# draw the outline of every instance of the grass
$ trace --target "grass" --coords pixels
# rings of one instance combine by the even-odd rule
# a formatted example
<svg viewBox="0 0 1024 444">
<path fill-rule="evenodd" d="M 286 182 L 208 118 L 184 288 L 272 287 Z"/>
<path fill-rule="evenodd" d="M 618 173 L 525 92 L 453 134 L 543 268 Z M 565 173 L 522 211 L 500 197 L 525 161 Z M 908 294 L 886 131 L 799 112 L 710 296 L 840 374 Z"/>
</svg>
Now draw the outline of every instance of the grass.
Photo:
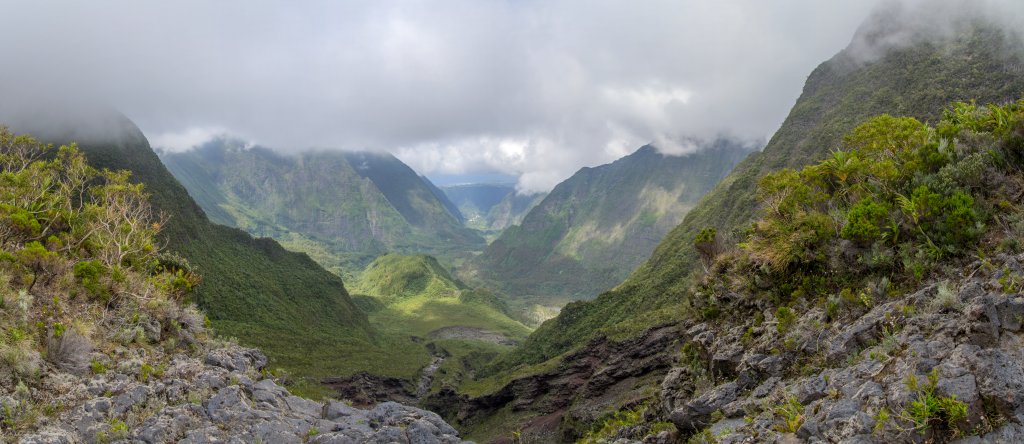
<svg viewBox="0 0 1024 444">
<path fill-rule="evenodd" d="M 408 298 L 370 315 L 371 324 L 384 332 L 401 333 L 424 337 L 430 333 L 443 327 L 456 326 L 474 327 L 494 331 L 515 340 L 522 340 L 530 333 L 530 329 L 491 307 L 482 304 L 464 303 L 455 298 L 437 300 L 427 296 L 416 296 Z"/>
</svg>

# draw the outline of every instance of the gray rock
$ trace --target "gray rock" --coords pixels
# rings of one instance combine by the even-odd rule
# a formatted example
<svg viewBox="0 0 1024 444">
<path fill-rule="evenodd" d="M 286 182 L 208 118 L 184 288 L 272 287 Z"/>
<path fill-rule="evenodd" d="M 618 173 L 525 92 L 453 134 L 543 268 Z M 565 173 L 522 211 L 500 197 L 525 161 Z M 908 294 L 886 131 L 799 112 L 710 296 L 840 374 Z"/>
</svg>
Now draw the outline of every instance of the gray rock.
<svg viewBox="0 0 1024 444">
<path fill-rule="evenodd" d="M 311 418 L 319 418 L 323 411 L 323 405 L 317 402 L 295 396 L 289 396 L 284 400 L 287 407 L 293 414 L 304 417 Z"/>
<path fill-rule="evenodd" d="M 68 432 L 63 430 L 49 430 L 23 436 L 19 441 L 19 444 L 72 444 L 76 442 L 75 438 Z"/>
<path fill-rule="evenodd" d="M 845 360 L 846 356 L 856 348 L 861 347 L 877 339 L 881 329 L 881 324 L 886 318 L 886 314 L 894 310 L 897 300 L 877 306 L 839 333 L 828 345 L 827 357 L 828 361 L 840 361 Z"/>
<path fill-rule="evenodd" d="M 438 428 L 426 420 L 421 419 L 412 422 L 406 429 L 406 435 L 410 442 L 410 443 L 423 444 L 441 444 L 439 437 L 441 434 Z"/>
<path fill-rule="evenodd" d="M 796 385 L 796 388 L 793 394 L 801 404 L 806 405 L 821 398 L 825 397 L 827 385 L 826 381 L 820 376 L 814 376 L 804 380 Z"/>
<path fill-rule="evenodd" d="M 343 417 L 356 416 L 361 416 L 365 417 L 365 412 L 338 401 L 328 401 L 323 408 L 322 417 L 329 420 L 336 420 Z"/>
<path fill-rule="evenodd" d="M 1024 426 L 1019 424 L 1011 423 L 1005 425 L 998 429 L 985 435 L 984 440 L 986 443 L 1007 444 L 1024 442 Z"/>
<path fill-rule="evenodd" d="M 261 352 L 254 349 L 232 348 L 225 348 L 210 351 L 205 360 L 205 364 L 223 368 L 229 371 L 237 371 L 241 372 L 254 371 L 258 371 L 264 368 L 267 363 L 267 357 Z"/>
<path fill-rule="evenodd" d="M 279 386 L 272 380 L 265 379 L 254 383 L 251 390 L 251 397 L 253 402 L 257 404 L 266 404 L 272 407 L 279 408 L 286 408 L 286 398 L 290 395 L 287 390 Z"/>
<path fill-rule="evenodd" d="M 240 388 L 236 386 L 232 386 L 221 390 L 206 402 L 206 407 L 208 416 L 215 421 L 223 422 L 227 422 L 234 418 L 251 410 L 248 402 L 245 398 Z"/>
<path fill-rule="evenodd" d="M 737 398 L 739 388 L 735 382 L 731 382 L 718 386 L 694 400 L 671 412 L 669 419 L 683 431 L 697 431 L 707 425 L 712 413 L 720 409 Z"/>
<path fill-rule="evenodd" d="M 1024 298 L 1020 297 L 1005 298 L 998 302 L 996 308 L 1001 326 L 1003 329 L 1015 332 L 1020 331 L 1024 322 Z"/>
<path fill-rule="evenodd" d="M 402 429 L 392 426 L 384 426 L 368 439 L 365 442 L 369 444 L 388 444 L 393 443 L 410 444 L 409 440 Z"/>
<path fill-rule="evenodd" d="M 781 378 L 777 376 L 772 376 L 756 388 L 755 388 L 751 394 L 752 397 L 757 398 L 762 398 L 768 395 L 775 387 L 781 380 Z"/>
<path fill-rule="evenodd" d="M 368 439 L 368 435 L 354 435 L 349 432 L 331 432 L 329 433 L 319 434 L 307 441 L 312 444 L 352 444 L 363 443 Z"/>
<path fill-rule="evenodd" d="M 106 397 L 102 397 L 94 399 L 85 402 L 84 407 L 85 412 L 92 413 L 96 413 L 103 414 L 108 412 L 112 406 L 111 399 Z"/>
<path fill-rule="evenodd" d="M 936 385 L 936 392 L 941 395 L 946 396 L 954 396 L 959 400 L 964 402 L 970 405 L 979 400 L 975 378 L 972 374 L 966 374 L 961 376 L 953 378 L 943 378 L 939 379 Z"/>
<path fill-rule="evenodd" d="M 149 395 L 150 389 L 146 386 L 138 385 L 129 389 L 123 393 L 117 396 L 113 400 L 113 404 L 111 408 L 111 413 L 116 416 L 122 415 L 131 409 L 136 406 L 140 406 L 145 403 Z"/>
</svg>

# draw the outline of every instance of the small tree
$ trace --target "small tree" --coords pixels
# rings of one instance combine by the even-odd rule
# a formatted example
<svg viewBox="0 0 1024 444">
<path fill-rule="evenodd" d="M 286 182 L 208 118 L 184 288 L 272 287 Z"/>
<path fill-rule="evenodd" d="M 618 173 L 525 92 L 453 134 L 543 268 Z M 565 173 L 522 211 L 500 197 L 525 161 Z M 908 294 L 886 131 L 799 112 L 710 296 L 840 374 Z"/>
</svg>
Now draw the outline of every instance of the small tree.
<svg viewBox="0 0 1024 444">
<path fill-rule="evenodd" d="M 722 251 L 722 246 L 717 234 L 717 229 L 710 227 L 704 227 L 695 237 L 694 242 L 694 246 L 700 258 L 703 267 L 706 273 L 714 261 L 714 260 Z"/>
</svg>

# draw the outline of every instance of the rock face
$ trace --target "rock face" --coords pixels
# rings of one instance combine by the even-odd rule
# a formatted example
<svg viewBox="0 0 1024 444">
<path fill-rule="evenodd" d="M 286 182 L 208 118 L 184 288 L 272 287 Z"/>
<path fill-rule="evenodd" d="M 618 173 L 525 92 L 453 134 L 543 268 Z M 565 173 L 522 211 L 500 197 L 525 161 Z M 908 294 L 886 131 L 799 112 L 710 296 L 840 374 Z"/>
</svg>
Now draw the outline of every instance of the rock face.
<svg viewBox="0 0 1024 444">
<path fill-rule="evenodd" d="M 1021 293 L 1024 276 L 1018 271 L 1024 257 L 1003 256 L 985 264 L 978 262 L 967 268 L 962 280 L 921 286 L 920 290 L 878 305 L 846 322 L 834 322 L 830 328 L 821 312 L 812 310 L 790 331 L 780 335 L 774 327 L 758 329 L 759 336 L 725 364 L 714 385 L 695 390 L 686 384 L 693 370 L 683 365 L 669 371 L 660 394 L 662 414 L 684 435 L 710 434 L 720 442 L 946 442 L 958 438 L 960 443 L 1024 441 L 1024 339 L 1021 322 L 1024 297 Z M 746 328 L 740 311 L 738 319 L 712 326 L 700 325 L 690 330 L 707 330 L 690 341 L 706 356 L 732 355 L 735 336 L 729 332 Z M 965 410 L 961 416 L 946 414 L 941 407 L 926 415 L 914 406 L 927 398 L 953 400 Z"/>
<path fill-rule="evenodd" d="M 642 390 L 647 385 L 656 385 L 670 367 L 680 339 L 684 334 L 675 323 L 651 328 L 644 335 L 622 342 L 616 342 L 603 338 L 595 340 L 579 351 L 569 355 L 557 367 L 545 372 L 511 380 L 501 389 L 491 394 L 475 398 L 464 397 L 446 388 L 423 400 L 424 406 L 462 424 L 472 425 L 502 409 L 507 409 L 516 414 L 525 414 L 529 419 L 521 425 L 521 438 L 529 442 L 574 442 L 585 431 L 564 428 L 565 423 L 588 424 L 596 420 L 621 398 L 640 399 L 644 397 Z"/>
<path fill-rule="evenodd" d="M 164 366 L 154 369 L 132 364 L 130 358 L 115 371 L 83 378 L 56 371 L 44 372 L 43 388 L 60 393 L 63 411 L 35 431 L 20 438 L 21 443 L 95 443 L 99 442 L 178 443 L 346 443 L 369 442 L 426 443 L 459 443 L 458 432 L 434 413 L 392 402 L 382 403 L 368 410 L 355 408 L 338 401 L 317 402 L 294 396 L 271 379 L 260 379 L 267 358 L 258 350 L 229 346 L 209 351 L 203 358 L 177 354 Z M 32 398 L 15 394 L 0 397 L 6 412 L 17 412 L 19 408 L 32 402 Z"/>
</svg>

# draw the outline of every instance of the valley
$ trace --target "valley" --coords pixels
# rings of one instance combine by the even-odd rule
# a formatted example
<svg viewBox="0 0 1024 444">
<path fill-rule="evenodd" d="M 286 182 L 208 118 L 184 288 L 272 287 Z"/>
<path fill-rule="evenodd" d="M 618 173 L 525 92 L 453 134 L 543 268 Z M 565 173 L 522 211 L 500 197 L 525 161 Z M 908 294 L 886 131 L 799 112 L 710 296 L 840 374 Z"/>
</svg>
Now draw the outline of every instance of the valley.
<svg viewBox="0 0 1024 444">
<path fill-rule="evenodd" d="M 471 52 L 482 41 L 459 46 L 394 17 L 372 31 L 387 34 L 388 57 L 374 58 L 361 82 L 413 72 L 436 83 L 388 83 L 401 92 L 398 106 L 331 85 L 310 97 L 267 100 L 291 114 L 274 130 L 231 133 L 217 123 L 178 137 L 150 130 L 189 119 L 127 115 L 90 97 L 0 101 L 0 443 L 308 442 L 676 444 L 735 443 L 967 443 L 1024 441 L 1024 73 L 1024 9 L 1006 4 L 889 0 L 873 5 L 854 33 L 809 71 L 783 119 L 765 125 L 768 106 L 755 105 L 754 119 L 720 121 L 723 110 L 753 104 L 733 61 L 713 79 L 676 88 L 657 73 L 681 62 L 660 51 L 641 68 L 615 59 L 617 46 L 666 40 L 666 33 L 617 35 L 583 57 L 552 65 L 543 51 L 523 50 L 530 63 L 484 71 L 526 83 L 540 75 L 533 63 L 564 72 L 537 97 L 524 93 L 501 96 L 492 84 L 473 97 L 487 106 L 444 102 L 472 84 L 445 85 L 439 80 L 479 67 L 454 63 L 449 47 Z M 545 10 L 510 18 L 517 5 L 500 15 L 547 41 L 557 35 Z M 299 119 L 320 101 L 359 105 L 348 121 Z M 811 44 L 782 39 L 793 54 L 776 48 L 782 66 Z M 359 51 L 322 48 L 296 57 L 349 57 Z M 262 111 L 243 106 L 218 118 L 253 118 Z M 440 131 L 454 120 L 477 123 L 483 129 Z M 544 112 L 514 113 L 530 100 L 542 102 Z M 688 70 L 712 69 L 720 57 L 707 56 Z M 586 85 L 589 99 L 559 107 Z M 624 30 L 638 17 L 614 15 Z M 579 50 L 583 37 L 555 45 Z M 762 87 L 758 101 L 780 100 Z M 365 131 L 336 132 L 350 123 Z M 238 75 L 242 86 L 259 74 Z"/>
</svg>

